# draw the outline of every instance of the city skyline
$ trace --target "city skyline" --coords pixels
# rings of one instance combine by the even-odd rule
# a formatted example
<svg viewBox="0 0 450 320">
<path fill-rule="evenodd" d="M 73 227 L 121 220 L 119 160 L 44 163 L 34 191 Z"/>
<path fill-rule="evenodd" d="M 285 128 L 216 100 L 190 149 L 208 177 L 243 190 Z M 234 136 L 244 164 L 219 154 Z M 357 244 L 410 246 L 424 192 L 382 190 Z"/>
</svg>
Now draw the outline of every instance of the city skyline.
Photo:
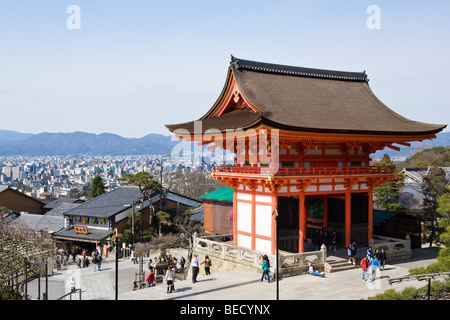
<svg viewBox="0 0 450 320">
<path fill-rule="evenodd" d="M 450 6 L 446 1 L 423 2 L 417 1 L 348 1 L 344 3 L 329 1 L 279 1 L 223 1 L 211 3 L 206 1 L 172 2 L 134 1 L 124 4 L 119 1 L 38 1 L 31 3 L 7 0 L 0 3 L 0 33 L 3 44 L 0 53 L 0 105 L 3 121 L 0 129 L 29 133 L 81 131 L 98 134 L 107 132 L 129 138 L 139 138 L 152 133 L 171 135 L 164 125 L 201 117 L 214 103 L 222 90 L 231 54 L 237 57 L 273 63 L 334 70 L 367 72 L 372 90 L 390 108 L 408 119 L 446 125 L 450 118 L 447 74 L 450 70 L 447 58 L 450 50 L 450 40 L 446 33 L 450 28 L 447 12 Z"/>
</svg>

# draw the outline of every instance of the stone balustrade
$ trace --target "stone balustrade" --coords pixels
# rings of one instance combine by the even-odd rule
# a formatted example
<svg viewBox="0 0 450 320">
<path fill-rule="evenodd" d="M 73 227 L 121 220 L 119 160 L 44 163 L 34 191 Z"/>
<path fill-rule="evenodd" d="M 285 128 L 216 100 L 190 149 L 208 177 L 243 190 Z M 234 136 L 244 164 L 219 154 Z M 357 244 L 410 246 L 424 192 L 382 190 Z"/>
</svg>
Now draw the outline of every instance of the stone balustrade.
<svg viewBox="0 0 450 320">
<path fill-rule="evenodd" d="M 373 252 L 374 252 L 378 249 L 380 252 L 382 248 L 386 252 L 386 256 L 387 260 L 400 259 L 409 259 L 412 255 L 411 245 L 411 241 L 409 235 L 406 236 L 405 239 L 399 239 L 387 237 L 382 236 L 374 235 L 370 242 L 369 246 L 371 247 Z"/>
<path fill-rule="evenodd" d="M 267 254 L 271 267 L 271 273 L 273 276 L 276 266 L 276 259 L 275 255 L 269 254 L 262 252 L 235 246 L 230 242 L 219 241 L 225 238 L 232 239 L 232 235 L 221 235 L 219 236 L 208 236 L 202 237 L 196 236 L 193 243 L 194 253 L 198 254 L 200 262 L 206 254 L 213 260 L 213 264 L 216 270 L 225 271 L 231 270 L 237 267 L 243 268 L 251 270 L 261 271 L 262 257 Z M 279 258 L 280 274 L 283 276 L 291 276 L 301 274 L 306 272 L 307 261 L 311 262 L 316 268 L 323 270 L 326 262 L 326 247 L 322 246 L 321 250 L 302 253 L 294 253 L 279 251 Z"/>
</svg>

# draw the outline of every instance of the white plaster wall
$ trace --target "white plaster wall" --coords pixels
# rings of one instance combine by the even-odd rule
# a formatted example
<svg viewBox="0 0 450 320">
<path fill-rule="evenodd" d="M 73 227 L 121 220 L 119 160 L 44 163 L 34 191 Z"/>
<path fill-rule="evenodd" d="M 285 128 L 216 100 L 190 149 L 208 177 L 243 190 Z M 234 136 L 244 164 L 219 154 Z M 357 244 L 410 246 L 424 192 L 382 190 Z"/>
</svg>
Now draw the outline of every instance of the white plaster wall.
<svg viewBox="0 0 450 320">
<path fill-rule="evenodd" d="M 251 201 L 252 199 L 252 195 L 248 193 L 239 193 L 238 191 L 237 195 L 237 199 L 246 200 L 247 200 Z"/>
<path fill-rule="evenodd" d="M 255 195 L 255 201 L 258 202 L 262 202 L 271 203 L 272 199 L 271 196 L 259 195 Z"/>
<path fill-rule="evenodd" d="M 270 237 L 271 235 L 271 212 L 272 208 L 271 205 L 264 205 L 256 204 L 255 213 L 255 232 L 257 235 L 261 235 Z"/>
<path fill-rule="evenodd" d="M 237 202 L 237 227 L 238 231 L 251 232 L 251 203 Z"/>
<path fill-rule="evenodd" d="M 245 248 L 251 249 L 251 237 L 246 235 L 238 234 L 237 237 L 237 246 L 239 246 Z"/>
<path fill-rule="evenodd" d="M 271 242 L 268 240 L 256 238 L 255 241 L 255 250 L 260 251 L 267 253 L 270 253 L 271 251 Z"/>
</svg>

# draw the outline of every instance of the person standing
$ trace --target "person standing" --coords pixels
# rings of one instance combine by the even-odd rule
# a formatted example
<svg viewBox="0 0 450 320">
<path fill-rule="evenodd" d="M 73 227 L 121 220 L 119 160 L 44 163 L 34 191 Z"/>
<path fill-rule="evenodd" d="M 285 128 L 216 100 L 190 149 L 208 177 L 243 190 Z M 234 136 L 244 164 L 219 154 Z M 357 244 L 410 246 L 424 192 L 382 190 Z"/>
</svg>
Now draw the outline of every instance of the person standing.
<svg viewBox="0 0 450 320">
<path fill-rule="evenodd" d="M 194 254 L 194 257 L 192 261 L 192 282 L 195 283 L 197 282 L 197 277 L 199 270 L 199 262 L 196 254 Z"/>
<path fill-rule="evenodd" d="M 374 256 L 370 258 L 370 264 L 371 276 L 371 280 L 369 281 L 374 281 L 376 277 L 376 272 L 379 267 L 381 267 L 381 266 L 376 256 L 374 254 Z"/>
<path fill-rule="evenodd" d="M 386 260 L 386 253 L 383 248 L 381 248 L 381 252 L 379 252 L 378 257 L 377 257 L 381 265 L 381 270 L 384 271 Z"/>
<path fill-rule="evenodd" d="M 362 269 L 362 280 L 366 281 L 369 280 L 370 280 L 369 270 L 370 266 L 370 262 L 368 256 L 366 256 L 361 260 L 360 265 Z"/>
<path fill-rule="evenodd" d="M 354 241 L 349 245 L 348 250 L 348 255 L 349 259 L 348 262 L 351 263 L 356 266 L 356 255 L 358 248 L 355 241 Z"/>
<path fill-rule="evenodd" d="M 167 270 L 165 279 L 167 284 L 167 293 L 172 293 L 174 289 L 174 285 L 175 273 L 173 268 L 169 265 Z"/>
<path fill-rule="evenodd" d="M 155 286 L 155 276 L 153 267 L 148 268 L 150 269 L 150 270 L 146 278 L 147 283 L 148 287 L 151 287 Z"/>
<path fill-rule="evenodd" d="M 93 255 L 94 271 L 97 269 L 100 271 L 102 271 L 101 268 L 101 264 L 102 258 L 98 251 L 95 251 Z"/>
<path fill-rule="evenodd" d="M 205 273 L 206 275 L 210 275 L 210 268 L 212 264 L 211 260 L 208 255 L 206 255 L 204 261 L 200 264 L 205 264 Z"/>
<path fill-rule="evenodd" d="M 337 237 L 336 230 L 333 230 L 330 236 L 330 250 L 332 250 L 336 251 Z"/>
</svg>

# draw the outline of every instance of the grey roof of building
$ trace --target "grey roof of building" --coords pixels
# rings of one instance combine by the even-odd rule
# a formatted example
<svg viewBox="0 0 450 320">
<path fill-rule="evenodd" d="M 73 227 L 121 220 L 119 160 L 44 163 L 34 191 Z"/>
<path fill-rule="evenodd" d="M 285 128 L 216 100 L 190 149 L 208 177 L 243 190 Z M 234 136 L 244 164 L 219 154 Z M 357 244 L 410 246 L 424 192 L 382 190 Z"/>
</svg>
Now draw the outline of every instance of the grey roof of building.
<svg viewBox="0 0 450 320">
<path fill-rule="evenodd" d="M 58 205 L 51 210 L 44 214 L 47 216 L 62 216 L 68 211 L 72 209 L 81 205 L 80 203 L 75 203 L 63 202 Z"/>
<path fill-rule="evenodd" d="M 99 242 L 104 239 L 112 235 L 114 231 L 105 229 L 96 229 L 88 227 L 88 234 L 75 233 L 73 228 L 68 229 L 64 229 L 55 234 L 54 237 L 61 240 L 72 240 L 88 242 L 93 242 L 91 243 Z"/>
<path fill-rule="evenodd" d="M 196 222 L 200 222 L 204 221 L 204 214 L 203 205 L 197 208 L 193 209 L 190 211 L 191 215 L 188 220 Z"/>
<path fill-rule="evenodd" d="M 81 216 L 94 217 L 109 218 L 125 210 L 130 209 L 126 205 L 130 204 L 134 201 L 140 201 L 142 195 L 138 187 L 127 186 L 123 186 L 107 192 L 88 201 L 64 213 L 64 215 L 71 216 Z"/>
<path fill-rule="evenodd" d="M 58 199 L 57 199 L 47 203 L 44 207 L 46 209 L 53 209 L 59 206 L 64 203 L 80 203 L 84 202 L 79 200 L 81 199 L 67 198 L 60 198 Z"/>
<path fill-rule="evenodd" d="M 14 219 L 10 222 L 11 226 L 20 228 L 24 226 L 28 228 L 36 231 L 47 232 L 57 232 L 64 228 L 64 218 L 59 216 L 49 216 L 34 214 L 25 213 L 21 213 L 18 217 Z"/>
</svg>

